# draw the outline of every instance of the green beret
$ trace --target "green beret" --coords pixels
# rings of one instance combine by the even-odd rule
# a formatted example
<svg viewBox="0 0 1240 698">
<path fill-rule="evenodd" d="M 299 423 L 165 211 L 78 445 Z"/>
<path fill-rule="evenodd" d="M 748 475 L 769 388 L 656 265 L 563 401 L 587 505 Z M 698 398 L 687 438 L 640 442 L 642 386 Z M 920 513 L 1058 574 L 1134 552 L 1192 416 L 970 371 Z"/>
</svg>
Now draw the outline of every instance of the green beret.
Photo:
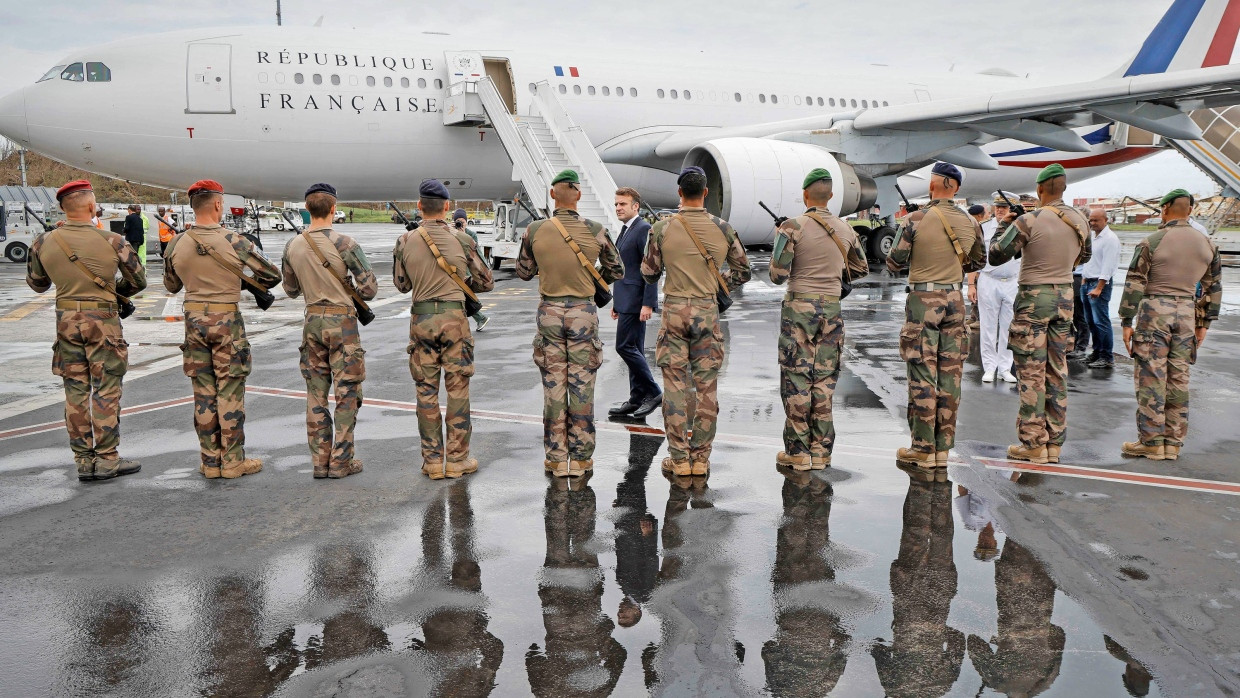
<svg viewBox="0 0 1240 698">
<path fill-rule="evenodd" d="M 806 189 L 814 183 L 818 181 L 823 180 L 830 182 L 832 180 L 832 176 L 828 170 L 821 168 L 815 168 L 808 173 L 804 178 L 802 188 Z"/>
<path fill-rule="evenodd" d="M 1193 197 L 1189 192 L 1182 188 L 1178 188 L 1169 192 L 1160 199 L 1160 206 L 1164 206 L 1181 197 L 1188 197 L 1192 203 Z"/>
<path fill-rule="evenodd" d="M 1038 184 L 1055 177 L 1066 176 L 1066 171 L 1062 165 L 1058 163 L 1054 163 L 1041 170 L 1036 179 Z"/>
<path fill-rule="evenodd" d="M 556 175 L 550 184 L 554 185 L 563 182 L 567 182 L 573 184 L 579 184 L 580 182 L 579 177 L 577 172 L 571 169 L 565 169 Z"/>
</svg>

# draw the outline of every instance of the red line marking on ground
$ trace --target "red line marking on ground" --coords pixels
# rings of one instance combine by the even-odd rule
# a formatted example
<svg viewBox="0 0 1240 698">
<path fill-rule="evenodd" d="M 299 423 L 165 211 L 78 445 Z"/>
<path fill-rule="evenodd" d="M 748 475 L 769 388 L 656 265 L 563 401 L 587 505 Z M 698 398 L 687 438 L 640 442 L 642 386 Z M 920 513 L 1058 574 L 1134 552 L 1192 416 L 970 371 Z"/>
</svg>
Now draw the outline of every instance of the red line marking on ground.
<svg viewBox="0 0 1240 698">
<path fill-rule="evenodd" d="M 54 431 L 63 428 L 65 424 L 64 420 L 59 420 L 0 431 L 0 441 L 18 437 Z M 192 396 L 148 403 L 122 408 L 121 412 L 122 416 L 134 415 L 163 409 L 193 402 Z"/>
<path fill-rule="evenodd" d="M 987 468 L 1043 473 L 1079 478 L 1167 488 L 1223 494 L 1240 495 L 1240 484 L 1236 483 L 1170 476 L 1145 474 L 1132 472 L 1062 464 L 1037 464 L 1021 461 L 978 458 L 977 461 L 983 463 Z"/>
</svg>

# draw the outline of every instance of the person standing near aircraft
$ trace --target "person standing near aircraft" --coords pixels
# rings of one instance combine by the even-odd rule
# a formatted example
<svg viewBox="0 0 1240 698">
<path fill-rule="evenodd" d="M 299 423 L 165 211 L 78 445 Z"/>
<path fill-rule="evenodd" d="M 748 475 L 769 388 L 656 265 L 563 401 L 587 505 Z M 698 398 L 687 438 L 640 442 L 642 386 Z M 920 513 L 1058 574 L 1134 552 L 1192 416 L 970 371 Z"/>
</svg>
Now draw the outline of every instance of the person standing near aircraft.
<svg viewBox="0 0 1240 698">
<path fill-rule="evenodd" d="M 145 228 L 142 221 L 141 207 L 135 203 L 128 206 L 128 213 L 124 221 L 124 236 L 127 241 L 135 252 L 139 252 L 145 243 Z M 145 258 L 139 254 L 139 260 L 145 267 Z"/>
<path fill-rule="evenodd" d="M 56 296 L 56 340 L 53 346 L 52 373 L 62 379 L 65 395 L 65 424 L 80 481 L 103 480 L 138 472 L 141 466 L 137 461 L 122 458 L 118 455 L 120 404 L 123 377 L 128 365 L 128 343 L 124 340 L 118 312 L 120 296 L 127 297 L 142 291 L 147 285 L 145 270 L 123 236 L 96 229 L 90 221 L 97 205 L 90 182 L 80 179 L 63 185 L 55 194 L 68 223 L 34 238 L 27 261 L 26 284 L 37 293 L 45 293 L 54 283 Z"/>
<path fill-rule="evenodd" d="M 692 166 L 684 168 L 677 178 L 680 212 L 655 224 L 649 234 L 641 268 L 646 283 L 656 284 L 666 268 L 667 273 L 661 331 L 656 342 L 656 364 L 662 369 L 664 381 L 663 413 L 670 454 L 662 463 L 662 469 L 678 476 L 707 475 L 718 416 L 717 377 L 725 356 L 724 338 L 720 327 L 717 293 L 739 288 L 751 278 L 751 269 L 745 250 L 730 223 L 706 212 L 707 179 L 703 168 Z M 696 409 L 691 421 L 688 412 L 688 393 L 691 381 L 696 392 Z M 728 279 L 722 279 L 720 270 L 726 259 L 729 271 Z"/>
<path fill-rule="evenodd" d="M 490 270 L 481 259 L 470 236 L 455 229 L 446 221 L 450 194 L 444 183 L 430 178 L 421 182 L 417 207 L 422 216 L 421 225 L 400 236 L 393 251 L 393 281 L 398 291 L 411 294 L 409 363 L 416 390 L 417 416 L 423 461 L 422 472 L 431 479 L 454 478 L 477 471 L 478 461 L 469 455 L 472 430 L 469 389 L 470 378 L 474 375 L 474 344 L 465 312 L 467 296 L 491 290 L 494 286 Z M 439 405 L 441 372 L 447 397 L 446 433 Z M 461 276 L 463 270 L 469 271 L 467 279 Z"/>
<path fill-rule="evenodd" d="M 305 295 L 306 309 L 300 353 L 300 370 L 307 383 L 307 433 L 314 478 L 341 478 L 362 471 L 362 461 L 355 456 L 353 432 L 362 399 L 365 364 L 354 303 L 346 283 L 355 284 L 356 293 L 364 300 L 373 299 L 377 293 L 377 281 L 363 250 L 351 237 L 337 233 L 332 228 L 337 200 L 335 187 L 320 182 L 311 186 L 304 194 L 305 206 L 311 217 L 309 228 L 288 240 L 282 256 L 282 286 L 290 299 Z M 334 419 L 335 437 L 333 446 L 333 414 L 329 412 L 328 397 L 333 381 L 336 385 Z"/>
<path fill-rule="evenodd" d="M 617 322 L 616 339 L 616 351 L 628 367 L 630 393 L 625 402 L 609 410 L 609 416 L 643 419 L 661 405 L 662 393 L 651 373 L 644 354 L 646 324 L 658 307 L 658 289 L 656 284 L 647 284 L 641 276 L 640 266 L 651 225 L 638 215 L 641 204 L 640 194 L 632 188 L 622 187 L 615 192 L 614 202 L 616 214 L 623 226 L 616 240 L 616 245 L 624 265 L 624 277 L 614 284 L 614 299 L 611 315 Z"/>
<path fill-rule="evenodd" d="M 1067 353 L 1072 331 L 1073 269 L 1092 258 L 1091 239 L 1085 218 L 1062 201 L 1067 182 L 1065 168 L 1056 163 L 1044 168 L 1036 178 L 1039 207 L 1017 219 L 1012 211 L 1001 223 L 989 247 L 989 263 L 996 266 L 1004 264 L 1018 253 L 1022 255 L 1018 290 L 1009 337 L 1009 346 L 1014 355 L 1019 383 L 1020 405 L 1017 418 L 1018 444 L 1007 447 L 1009 459 L 1038 463 L 1059 462 L 1061 448 L 1066 438 L 1067 388 Z"/>
<path fill-rule="evenodd" d="M 1013 356 L 1008 347 L 1008 334 L 1013 316 L 1013 306 L 1018 290 L 1019 260 L 1013 259 L 1000 266 L 986 265 L 981 271 L 970 274 L 969 300 L 979 306 L 980 316 L 980 353 L 983 370 L 982 382 L 993 383 L 997 378 L 1008 383 L 1016 383 L 1016 377 L 1012 374 Z M 1010 212 L 1009 202 L 997 196 L 994 201 L 995 217 L 981 224 L 984 248 L 988 248 L 998 227 L 998 221 L 1007 217 Z"/>
<path fill-rule="evenodd" d="M 1083 267 L 1083 280 L 1081 292 L 1081 300 L 1085 307 L 1094 349 L 1086 363 L 1089 368 L 1111 369 L 1114 365 L 1113 350 L 1113 331 L 1109 312 L 1113 277 L 1118 268 L 1121 244 L 1117 236 L 1109 227 L 1105 212 L 1099 208 L 1088 212 L 1088 226 L 1095 235 L 1091 243 L 1092 257 Z"/>
<path fill-rule="evenodd" d="M 261 471 L 262 460 L 244 458 L 245 383 L 252 367 L 251 351 L 239 306 L 243 269 L 250 268 L 252 283 L 269 290 L 281 281 L 280 271 L 258 251 L 248 239 L 219 225 L 224 213 L 223 186 L 214 180 L 200 180 L 189 188 L 188 195 L 195 217 L 195 225 L 174 237 L 166 250 L 163 283 L 171 294 L 185 288 L 184 314 L 185 342 L 182 346 L 184 373 L 191 379 L 194 393 L 194 424 L 201 447 L 201 472 L 205 478 L 235 478 Z"/>
<path fill-rule="evenodd" d="M 893 274 L 909 267 L 906 318 L 899 337 L 900 356 L 907 364 L 908 402 L 907 413 L 911 434 L 911 447 L 897 450 L 897 463 L 925 469 L 946 468 L 949 452 L 954 445 L 964 360 L 968 355 L 968 332 L 962 287 L 965 274 L 979 270 L 986 262 L 979 223 L 952 202 L 964 179 L 958 167 L 941 161 L 933 166 L 928 186 L 932 200 L 907 218 L 886 261 Z"/>
<path fill-rule="evenodd" d="M 1119 311 L 1122 321 L 1123 341 L 1135 364 L 1138 441 L 1122 444 L 1123 455 L 1159 460 L 1177 460 L 1188 428 L 1188 389 L 1190 368 L 1213 320 L 1219 316 L 1222 295 L 1220 254 L 1217 248 L 1191 226 L 1190 219 L 1195 199 L 1184 189 L 1173 190 L 1162 198 L 1163 222 L 1159 230 L 1139 243 L 1128 272 Z M 1201 298 L 1194 300 L 1198 283 L 1203 291 Z"/>
<path fill-rule="evenodd" d="M 478 239 L 476 232 L 467 227 L 468 217 L 466 211 L 462 208 L 458 208 L 453 212 L 452 219 L 452 224 L 454 229 L 459 232 L 463 232 L 468 235 L 476 246 Z M 475 322 L 475 331 L 481 332 L 485 326 L 489 321 L 489 317 L 484 314 L 480 310 L 471 316 Z"/>
<path fill-rule="evenodd" d="M 158 237 L 161 249 L 160 256 L 162 258 L 166 251 L 168 244 L 174 236 L 176 231 L 170 226 L 163 223 L 167 219 L 167 208 L 162 206 L 157 209 L 159 219 L 158 224 Z"/>
<path fill-rule="evenodd" d="M 553 177 L 550 195 L 556 207 L 552 218 L 532 223 L 522 238 L 515 274 L 524 281 L 539 276 L 540 303 L 537 318 L 537 331 L 533 343 L 533 358 L 541 373 L 544 393 L 544 424 L 545 470 L 559 477 L 579 477 L 592 470 L 595 439 L 593 399 L 596 373 L 602 362 L 602 344 L 599 338 L 595 292 L 597 283 L 609 284 L 623 276 L 624 270 L 617 250 L 603 224 L 580 217 L 576 208 L 581 196 L 578 173 L 566 169 Z"/>
<path fill-rule="evenodd" d="M 808 211 L 781 223 L 771 258 L 769 276 L 776 285 L 788 284 L 788 291 L 782 304 L 778 356 L 781 376 L 780 391 L 786 415 L 783 438 L 786 449 L 777 455 L 777 463 L 799 471 L 829 467 L 835 434 L 832 416 L 832 400 L 840 370 L 845 327 L 839 309 L 844 279 L 851 282 L 868 274 L 868 264 L 853 228 L 830 212 L 826 206 L 833 195 L 830 172 L 818 167 L 807 174 L 803 181 L 803 199 Z"/>
</svg>

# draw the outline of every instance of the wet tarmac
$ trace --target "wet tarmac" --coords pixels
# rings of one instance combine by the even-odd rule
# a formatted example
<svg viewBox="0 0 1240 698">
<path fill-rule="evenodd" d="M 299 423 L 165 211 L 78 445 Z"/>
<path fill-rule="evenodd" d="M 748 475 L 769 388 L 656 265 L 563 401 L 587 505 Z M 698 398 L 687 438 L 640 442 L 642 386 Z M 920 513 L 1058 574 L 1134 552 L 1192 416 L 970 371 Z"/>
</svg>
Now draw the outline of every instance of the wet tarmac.
<svg viewBox="0 0 1240 698">
<path fill-rule="evenodd" d="M 729 352 L 720 380 L 720 431 L 710 478 L 667 478 L 658 466 L 667 449 L 656 414 L 642 427 L 600 420 L 594 475 L 571 485 L 543 476 L 538 375 L 529 353 L 537 294 L 505 267 L 486 300 L 492 323 L 477 337 L 473 449 L 481 471 L 462 480 L 431 482 L 422 477 L 406 355 L 408 302 L 391 288 L 389 249 L 398 227 L 342 225 L 368 249 L 382 284 L 377 320 L 362 331 L 369 372 L 357 431 L 365 472 L 338 482 L 311 479 L 297 360 L 301 302 L 282 299 L 268 313 L 246 309 L 255 360 L 248 398 L 247 450 L 267 463 L 262 473 L 233 481 L 201 480 L 185 379 L 180 371 L 178 306 L 154 280 L 125 329 L 134 361 L 125 383 L 122 454 L 143 460 L 143 472 L 111 483 L 76 482 L 50 362 L 53 310 L 25 288 L 18 265 L 0 264 L 0 538 L 0 695 L 206 695 L 535 695 L 1016 696 L 1235 695 L 1240 692 L 1240 514 L 1237 424 L 1238 273 L 1226 271 L 1225 317 L 1214 325 L 1193 372 L 1190 441 L 1177 462 L 1125 461 L 1118 448 L 1134 431 L 1131 365 L 1122 359 L 1111 373 L 1074 367 L 1063 470 L 1032 472 L 1001 459 L 1014 434 L 1015 387 L 982 384 L 976 357 L 968 364 L 958 446 L 946 477 L 928 481 L 894 467 L 894 449 L 906 443 L 903 375 L 895 340 L 903 314 L 903 283 L 877 270 L 845 302 L 848 352 L 835 401 L 838 439 L 832 468 L 810 475 L 776 470 L 782 423 L 774 355 L 781 291 L 765 281 L 765 259 L 723 322 Z M 625 368 L 612 352 L 615 324 L 602 314 L 607 357 L 600 371 L 596 414 L 627 396 Z M 274 257 L 284 241 L 273 235 L 266 245 Z"/>
</svg>

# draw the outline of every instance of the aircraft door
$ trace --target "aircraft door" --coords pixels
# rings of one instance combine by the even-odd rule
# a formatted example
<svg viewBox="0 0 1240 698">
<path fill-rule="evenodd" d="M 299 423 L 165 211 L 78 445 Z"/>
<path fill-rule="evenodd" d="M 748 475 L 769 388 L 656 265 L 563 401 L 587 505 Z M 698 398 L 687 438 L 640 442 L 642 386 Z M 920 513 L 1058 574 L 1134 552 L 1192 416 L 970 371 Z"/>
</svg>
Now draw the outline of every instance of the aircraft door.
<svg viewBox="0 0 1240 698">
<path fill-rule="evenodd" d="M 476 52 L 445 52 L 445 58 L 448 69 L 448 84 L 452 85 L 462 82 L 476 82 L 485 75 L 484 62 L 480 54 Z"/>
<path fill-rule="evenodd" d="M 205 113 L 228 114 L 235 113 L 232 103 L 231 82 L 231 44 L 197 43 L 188 45 L 186 76 L 187 107 L 185 113 Z"/>
</svg>

